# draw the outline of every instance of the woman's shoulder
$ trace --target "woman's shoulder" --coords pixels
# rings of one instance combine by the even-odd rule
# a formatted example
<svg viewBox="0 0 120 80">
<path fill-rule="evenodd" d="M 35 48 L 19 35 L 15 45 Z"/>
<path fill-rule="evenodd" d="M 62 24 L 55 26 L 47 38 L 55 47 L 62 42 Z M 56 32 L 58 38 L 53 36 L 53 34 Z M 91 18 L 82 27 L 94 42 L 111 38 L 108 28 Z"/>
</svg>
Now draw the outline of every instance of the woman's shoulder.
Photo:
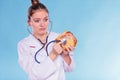
<svg viewBox="0 0 120 80">
<path fill-rule="evenodd" d="M 56 32 L 50 32 L 49 37 L 50 40 L 53 40 L 57 38 L 60 34 Z"/>
<path fill-rule="evenodd" d="M 50 32 L 50 35 L 58 36 L 60 33 L 56 32 Z"/>
<path fill-rule="evenodd" d="M 32 35 L 28 35 L 30 36 L 25 37 L 18 42 L 18 44 L 25 44 L 29 43 L 32 39 Z"/>
<path fill-rule="evenodd" d="M 49 36 L 52 38 L 54 38 L 54 39 L 60 35 L 60 33 L 54 32 L 50 32 Z"/>
</svg>

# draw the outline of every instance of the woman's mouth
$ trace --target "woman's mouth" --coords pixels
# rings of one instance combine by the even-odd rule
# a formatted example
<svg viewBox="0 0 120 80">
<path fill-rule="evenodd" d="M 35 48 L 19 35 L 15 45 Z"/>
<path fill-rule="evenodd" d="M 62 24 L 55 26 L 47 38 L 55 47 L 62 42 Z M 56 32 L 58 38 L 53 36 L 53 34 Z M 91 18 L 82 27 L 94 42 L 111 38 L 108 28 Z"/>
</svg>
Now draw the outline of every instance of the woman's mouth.
<svg viewBox="0 0 120 80">
<path fill-rule="evenodd" d="M 38 29 L 44 31 L 46 28 L 42 28 Z"/>
</svg>

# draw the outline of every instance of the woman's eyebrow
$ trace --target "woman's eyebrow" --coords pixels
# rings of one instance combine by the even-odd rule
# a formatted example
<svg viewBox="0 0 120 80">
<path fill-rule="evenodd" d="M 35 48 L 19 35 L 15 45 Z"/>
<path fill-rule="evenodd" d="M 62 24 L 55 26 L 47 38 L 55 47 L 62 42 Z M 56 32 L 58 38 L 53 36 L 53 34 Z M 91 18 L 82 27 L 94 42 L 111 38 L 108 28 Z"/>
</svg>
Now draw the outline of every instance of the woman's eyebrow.
<svg viewBox="0 0 120 80">
<path fill-rule="evenodd" d="M 42 19 L 40 18 L 32 18 L 35 19 Z"/>
<path fill-rule="evenodd" d="M 45 16 L 44 18 L 49 18 L 49 16 Z"/>
<path fill-rule="evenodd" d="M 42 18 L 32 18 L 35 19 L 40 19 Z M 44 18 L 48 18 L 48 16 L 47 16 L 43 18 L 44 20 Z"/>
</svg>

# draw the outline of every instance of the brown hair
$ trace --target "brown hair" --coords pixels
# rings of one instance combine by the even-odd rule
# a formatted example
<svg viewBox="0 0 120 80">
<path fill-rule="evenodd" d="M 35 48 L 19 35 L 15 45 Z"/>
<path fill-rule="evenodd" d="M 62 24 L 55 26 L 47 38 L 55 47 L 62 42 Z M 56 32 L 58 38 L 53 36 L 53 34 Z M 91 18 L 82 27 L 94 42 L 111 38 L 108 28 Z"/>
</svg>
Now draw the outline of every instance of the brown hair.
<svg viewBox="0 0 120 80">
<path fill-rule="evenodd" d="M 29 7 L 28 12 L 28 19 L 30 19 L 30 17 L 36 12 L 34 11 L 41 10 L 45 10 L 48 14 L 49 12 L 47 8 L 44 4 L 40 3 L 39 0 L 31 0 L 31 4 L 33 4 Z"/>
</svg>

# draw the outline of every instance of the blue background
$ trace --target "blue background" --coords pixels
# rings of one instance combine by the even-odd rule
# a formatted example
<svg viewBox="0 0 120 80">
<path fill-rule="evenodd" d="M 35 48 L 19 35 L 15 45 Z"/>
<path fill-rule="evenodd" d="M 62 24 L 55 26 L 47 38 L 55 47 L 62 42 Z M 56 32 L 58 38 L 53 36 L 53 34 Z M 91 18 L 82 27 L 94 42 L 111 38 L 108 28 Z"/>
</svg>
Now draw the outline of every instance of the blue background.
<svg viewBox="0 0 120 80">
<path fill-rule="evenodd" d="M 50 13 L 50 17 L 53 22 L 53 27 L 52 31 L 61 33 L 66 30 L 69 30 L 73 32 L 76 36 L 78 40 L 78 43 L 75 52 L 75 56 L 74 56 L 76 64 L 76 69 L 71 73 L 66 73 L 67 79 L 68 80 L 120 80 L 120 0 L 41 0 L 41 2 L 45 4 L 48 8 Z M 0 80 L 27 80 L 27 76 L 24 71 L 20 68 L 18 64 L 17 45 L 18 41 L 19 41 L 30 34 L 27 31 L 27 10 L 30 5 L 30 0 L 1 0 L 0 3 Z"/>
</svg>

